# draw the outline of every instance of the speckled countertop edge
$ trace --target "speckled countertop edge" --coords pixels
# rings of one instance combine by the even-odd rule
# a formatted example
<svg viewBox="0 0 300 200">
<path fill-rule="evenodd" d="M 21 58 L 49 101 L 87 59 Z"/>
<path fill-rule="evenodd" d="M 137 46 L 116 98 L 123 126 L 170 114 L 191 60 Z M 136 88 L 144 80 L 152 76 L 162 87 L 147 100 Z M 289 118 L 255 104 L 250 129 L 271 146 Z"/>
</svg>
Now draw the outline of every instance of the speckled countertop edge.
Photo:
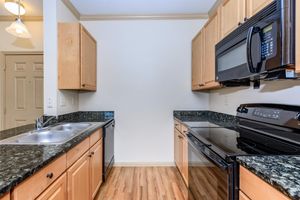
<svg viewBox="0 0 300 200">
<path fill-rule="evenodd" d="M 96 125 L 86 130 L 82 133 L 69 141 L 61 145 L 0 145 L 0 197 L 4 195 L 23 181 L 27 178 L 33 175 L 45 166 L 53 161 L 57 158 L 62 155 L 75 146 L 88 137 L 96 130 L 104 126 L 112 121 L 114 119 L 109 119 L 103 122 L 97 122 Z M 34 159 L 35 156 L 34 153 L 38 153 L 42 154 L 42 160 L 38 160 L 34 161 L 29 159 Z M 28 168 L 21 166 L 18 162 L 28 162 L 31 164 L 23 163 L 25 166 L 29 164 Z M 30 153 L 30 156 L 28 153 L 28 159 L 23 157 L 26 152 Z M 10 160 L 12 157 L 17 158 L 17 161 Z M 11 154 L 8 157 L 4 157 L 6 154 Z M 12 172 L 7 174 L 7 171 Z M 22 155 L 23 159 L 21 157 Z"/>
<path fill-rule="evenodd" d="M 241 156 L 237 157 L 237 160 L 240 165 L 244 167 L 281 192 L 290 198 L 294 200 L 300 200 L 300 156 L 287 156 L 281 155 L 283 156 Z"/>
</svg>

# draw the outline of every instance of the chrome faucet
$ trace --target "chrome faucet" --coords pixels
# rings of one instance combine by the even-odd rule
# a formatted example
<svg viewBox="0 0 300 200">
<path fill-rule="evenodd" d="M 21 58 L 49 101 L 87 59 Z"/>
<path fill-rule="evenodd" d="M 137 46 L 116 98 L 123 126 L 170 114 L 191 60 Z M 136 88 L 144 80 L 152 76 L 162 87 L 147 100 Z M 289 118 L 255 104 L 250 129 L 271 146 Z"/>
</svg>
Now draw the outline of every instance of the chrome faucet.
<svg viewBox="0 0 300 200">
<path fill-rule="evenodd" d="M 40 118 L 39 116 L 36 120 L 36 129 L 39 130 L 43 128 L 44 128 L 44 126 L 48 124 L 52 119 L 58 119 L 57 116 L 53 116 L 48 118 L 44 123 L 43 119 L 44 121 L 44 117 L 42 115 Z"/>
</svg>

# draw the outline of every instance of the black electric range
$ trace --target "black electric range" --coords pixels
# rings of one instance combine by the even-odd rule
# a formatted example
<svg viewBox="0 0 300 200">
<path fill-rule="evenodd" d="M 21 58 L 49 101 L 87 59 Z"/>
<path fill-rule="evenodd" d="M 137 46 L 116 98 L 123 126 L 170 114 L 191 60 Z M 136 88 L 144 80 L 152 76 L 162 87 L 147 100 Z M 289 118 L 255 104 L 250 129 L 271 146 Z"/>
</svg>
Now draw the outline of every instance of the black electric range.
<svg viewBox="0 0 300 200">
<path fill-rule="evenodd" d="M 243 104 L 237 110 L 238 125 L 226 127 L 207 122 L 188 124 L 190 128 L 188 135 L 189 148 L 188 152 L 189 164 L 189 199 L 209 199 L 232 200 L 238 199 L 238 165 L 235 160 L 236 156 L 247 155 L 300 155 L 300 107 L 296 106 L 269 104 Z"/>
</svg>

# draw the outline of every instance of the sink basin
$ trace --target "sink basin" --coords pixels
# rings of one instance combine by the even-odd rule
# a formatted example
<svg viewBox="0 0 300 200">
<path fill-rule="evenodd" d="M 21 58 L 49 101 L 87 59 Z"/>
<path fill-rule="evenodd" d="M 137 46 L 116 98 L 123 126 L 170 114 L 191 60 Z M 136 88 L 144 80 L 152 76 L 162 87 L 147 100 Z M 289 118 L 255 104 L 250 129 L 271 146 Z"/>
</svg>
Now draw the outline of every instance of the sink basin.
<svg viewBox="0 0 300 200">
<path fill-rule="evenodd" d="M 49 144 L 61 144 L 65 143 L 80 134 L 88 128 L 89 128 L 94 124 L 90 123 L 65 123 L 67 124 L 63 124 L 47 128 L 46 129 L 29 132 L 19 135 L 0 141 L 0 144 L 32 144 L 30 145 L 39 144 L 44 144 L 42 145 Z"/>
</svg>

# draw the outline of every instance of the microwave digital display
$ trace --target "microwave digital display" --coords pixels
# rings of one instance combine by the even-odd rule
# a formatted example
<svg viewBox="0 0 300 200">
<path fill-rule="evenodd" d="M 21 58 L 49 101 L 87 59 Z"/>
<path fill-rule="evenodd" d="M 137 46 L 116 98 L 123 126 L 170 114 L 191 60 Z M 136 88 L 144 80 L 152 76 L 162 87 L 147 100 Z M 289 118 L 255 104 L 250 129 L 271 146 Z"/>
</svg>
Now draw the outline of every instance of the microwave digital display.
<svg viewBox="0 0 300 200">
<path fill-rule="evenodd" d="M 272 32 L 273 28 L 272 24 L 266 27 L 262 30 L 262 38 L 261 55 L 263 60 L 264 60 L 269 57 L 271 57 L 274 53 L 275 51 L 274 46 L 275 48 L 274 41 L 274 40 Z"/>
</svg>

